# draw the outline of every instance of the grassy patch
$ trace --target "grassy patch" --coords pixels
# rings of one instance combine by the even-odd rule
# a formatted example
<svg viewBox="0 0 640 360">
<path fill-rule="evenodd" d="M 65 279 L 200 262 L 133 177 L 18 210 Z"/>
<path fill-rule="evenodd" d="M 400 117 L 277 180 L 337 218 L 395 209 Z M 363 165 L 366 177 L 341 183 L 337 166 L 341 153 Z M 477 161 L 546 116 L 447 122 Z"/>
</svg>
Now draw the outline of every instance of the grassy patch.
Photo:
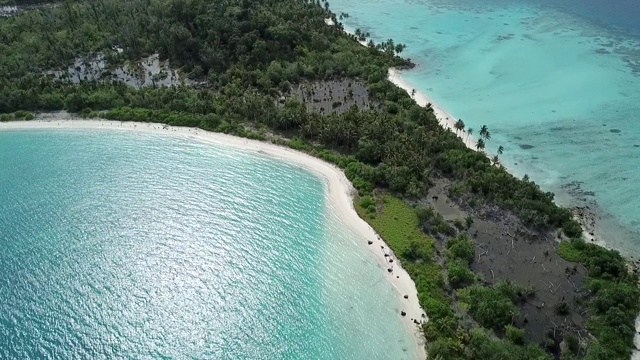
<svg viewBox="0 0 640 360">
<path fill-rule="evenodd" d="M 435 240 L 418 229 L 419 220 L 415 210 L 401 199 L 384 193 L 375 195 L 377 212 L 374 218 L 370 218 L 370 203 L 368 199 L 355 201 L 355 207 L 362 218 L 367 220 L 400 259 L 403 266 L 415 282 L 421 307 L 428 313 L 430 319 L 424 328 L 426 337 L 431 341 L 436 341 L 443 346 L 457 354 L 461 347 L 458 337 L 459 333 L 459 322 L 453 311 L 451 301 L 446 295 L 445 290 L 447 286 L 444 280 L 442 267 L 434 261 L 435 251 Z"/>
<path fill-rule="evenodd" d="M 572 245 L 572 241 L 564 241 L 559 244 L 557 250 L 558 254 L 563 258 L 568 261 L 577 262 L 581 262 L 583 256 L 582 252 Z"/>
<path fill-rule="evenodd" d="M 430 257 L 435 254 L 435 241 L 430 237 L 419 230 L 418 225 L 418 218 L 414 210 L 402 200 L 396 197 L 385 194 L 377 198 L 379 210 L 375 219 L 368 221 L 372 226 L 398 256 L 408 251 L 414 243 L 423 245 L 427 250 Z M 357 204 L 357 209 L 360 215 L 365 219 L 371 205 L 370 197 L 364 197 Z"/>
</svg>

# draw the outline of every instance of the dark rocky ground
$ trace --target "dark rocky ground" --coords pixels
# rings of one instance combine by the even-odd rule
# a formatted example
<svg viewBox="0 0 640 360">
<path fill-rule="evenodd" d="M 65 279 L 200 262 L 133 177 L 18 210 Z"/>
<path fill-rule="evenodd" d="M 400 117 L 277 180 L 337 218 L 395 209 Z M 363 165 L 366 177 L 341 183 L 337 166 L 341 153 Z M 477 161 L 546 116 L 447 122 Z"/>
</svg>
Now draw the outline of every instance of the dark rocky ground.
<svg viewBox="0 0 640 360">
<path fill-rule="evenodd" d="M 580 298 L 585 295 L 581 288 L 587 272 L 584 266 L 566 261 L 557 254 L 556 249 L 558 242 L 555 233 L 541 233 L 530 230 L 519 221 L 515 215 L 494 206 L 478 206 L 472 209 L 463 199 L 451 199 L 448 195 L 449 182 L 445 179 L 439 179 L 429 192 L 427 202 L 448 221 L 452 223 L 456 220 L 464 221 L 468 215 L 474 219 L 470 227 L 459 232 L 476 242 L 476 257 L 471 265 L 472 270 L 488 285 L 494 284 L 504 278 L 516 284 L 533 287 L 535 294 L 519 304 L 520 315 L 516 322 L 517 326 L 525 329 L 528 339 L 538 343 L 559 339 L 562 332 L 567 331 L 579 338 L 587 336 Z M 566 315 L 560 315 L 556 309 L 563 302 L 569 306 Z"/>
<path fill-rule="evenodd" d="M 367 87 L 363 82 L 353 79 L 344 79 L 340 80 L 334 80 L 311 82 L 307 82 L 293 87 L 289 95 L 304 103 L 309 111 L 316 111 L 324 114 L 337 113 L 342 113 L 350 109 L 353 105 L 357 105 L 361 109 L 369 109 L 375 106 L 369 98 Z"/>
</svg>

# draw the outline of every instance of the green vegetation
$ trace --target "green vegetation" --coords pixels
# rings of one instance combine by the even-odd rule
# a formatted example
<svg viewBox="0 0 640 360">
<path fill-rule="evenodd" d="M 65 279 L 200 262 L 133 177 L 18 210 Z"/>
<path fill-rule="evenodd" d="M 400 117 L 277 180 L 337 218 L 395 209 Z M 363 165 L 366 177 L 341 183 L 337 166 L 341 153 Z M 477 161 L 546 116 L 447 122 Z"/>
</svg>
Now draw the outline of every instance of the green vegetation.
<svg viewBox="0 0 640 360">
<path fill-rule="evenodd" d="M 475 243 L 463 236 L 457 236 L 459 237 L 452 238 L 447 241 L 447 248 L 454 259 L 462 260 L 468 265 L 473 261 L 475 252 Z"/>
<path fill-rule="evenodd" d="M 516 304 L 532 294 L 532 290 L 501 281 L 493 287 L 483 287 L 469 268 L 476 252 L 473 242 L 456 234 L 473 223 L 472 217 L 450 225 L 433 208 L 422 206 L 412 208 L 403 199 L 423 198 L 436 176 L 447 176 L 457 197 L 471 205 L 494 204 L 514 212 L 531 228 L 541 230 L 562 229 L 569 238 L 580 237 L 582 230 L 569 210 L 555 206 L 552 193 L 546 193 L 527 178 L 519 180 L 482 154 L 468 149 L 453 132 L 441 128 L 431 108 L 418 107 L 409 95 L 386 80 L 388 67 L 409 67 L 412 63 L 397 56 L 405 47 L 390 40 L 365 47 L 344 33 L 337 17 L 328 10 L 328 3 L 293 0 L 128 0 L 65 1 L 56 6 L 27 10 L 0 22 L 0 121 L 34 118 L 30 111 L 66 110 L 90 117 L 190 126 L 257 139 L 267 139 L 308 153 L 340 166 L 361 195 L 355 207 L 388 243 L 416 283 L 420 303 L 431 319 L 424 327 L 432 359 L 548 359 L 541 349 L 522 340 L 522 332 L 512 326 Z M 571 261 L 579 261 L 589 269 L 589 328 L 599 341 L 590 344 L 587 359 L 622 358 L 631 346 L 633 320 L 638 310 L 638 288 L 618 254 L 576 241 L 561 244 L 560 253 Z M 137 89 L 110 79 L 74 83 L 69 77 L 55 78 L 45 72 L 70 67 L 78 57 L 85 63 L 99 54 L 105 56 L 109 73 L 127 61 L 135 61 L 155 53 L 190 78 L 202 82 L 201 86 L 150 86 Z M 311 112 L 289 92 L 293 85 L 350 78 L 358 79 L 368 87 L 371 110 L 354 106 L 342 113 Z M 478 131 L 480 151 L 492 137 L 485 125 Z M 327 112 L 347 100 L 329 98 Z M 447 239 L 445 248 L 439 249 L 435 239 Z M 326 26 L 325 19 L 330 17 L 338 26 Z M 455 131 L 464 132 L 464 123 L 460 121 Z M 363 41 L 368 35 L 361 32 L 356 36 Z M 493 330 L 478 328 L 477 323 Z M 503 332 L 508 340 L 497 337 Z"/>
<path fill-rule="evenodd" d="M 424 206 L 420 205 L 415 210 L 419 220 L 420 225 L 424 231 L 436 237 L 439 234 L 447 235 L 451 236 L 456 234 L 455 229 L 450 226 L 443 218 L 441 214 L 437 213 L 432 207 L 428 206 Z"/>
<path fill-rule="evenodd" d="M 513 343 L 517 345 L 524 345 L 525 339 L 525 335 L 524 330 L 518 328 L 511 325 L 507 325 L 505 328 L 505 334 L 507 339 Z"/>
<path fill-rule="evenodd" d="M 495 329 L 500 329 L 512 323 L 514 319 L 518 314 L 518 310 L 509 296 L 501 291 L 498 287 L 492 288 L 475 285 L 470 288 L 470 312 L 476 321 L 486 328 Z"/>
<path fill-rule="evenodd" d="M 635 331 L 633 322 L 629 322 L 629 318 L 634 318 L 640 311 L 640 291 L 637 286 L 638 278 L 629 272 L 624 258 L 617 252 L 577 239 L 561 243 L 558 250 L 559 254 L 567 260 L 579 262 L 587 268 L 588 276 L 586 287 L 591 293 L 587 302 L 588 316 L 588 329 L 598 340 L 589 348 L 585 359 L 615 359 L 630 358 L 630 348 L 629 344 L 633 342 Z"/>
<path fill-rule="evenodd" d="M 446 246 L 448 250 L 447 271 L 449 284 L 453 287 L 456 288 L 473 283 L 476 277 L 474 273 L 470 270 L 469 265 L 473 260 L 475 255 L 475 244 L 462 235 L 454 238 L 450 238 L 447 242 Z"/>
<path fill-rule="evenodd" d="M 385 193 L 377 193 L 373 199 L 377 199 L 377 203 L 372 206 L 370 197 L 362 198 L 356 202 L 356 209 L 364 219 L 370 212 L 369 208 L 373 207 L 377 209 L 376 217 L 368 220 L 373 227 L 384 239 L 401 261 L 403 266 L 415 281 L 421 305 L 429 315 L 430 321 L 423 327 L 429 342 L 428 352 L 431 359 L 546 359 L 550 358 L 539 347 L 531 345 L 525 346 L 523 331 L 511 325 L 512 320 L 517 314 L 517 309 L 514 304 L 526 297 L 532 295 L 530 290 L 504 281 L 493 287 L 485 287 L 475 283 L 475 276 L 468 266 L 475 254 L 475 246 L 472 241 L 462 236 L 449 239 L 446 244 L 447 254 L 447 266 L 444 270 L 437 262 L 436 241 L 419 230 L 420 214 L 424 214 L 424 208 L 420 207 L 413 209 L 403 200 Z M 507 332 L 509 341 L 499 339 L 490 332 L 480 328 L 466 329 L 462 319 L 467 311 L 481 324 L 489 328 Z M 458 300 L 462 309 L 456 312 L 453 299 L 448 293 L 449 286 L 459 286 L 468 284 L 472 286 L 458 290 Z"/>
<path fill-rule="evenodd" d="M 539 347 L 533 345 L 523 346 L 519 346 L 511 342 L 503 340 L 494 340 L 486 330 L 475 328 L 470 333 L 470 339 L 471 359 L 489 359 L 512 360 L 546 360 L 552 358 Z"/>
<path fill-rule="evenodd" d="M 34 116 L 31 112 L 22 110 L 21 110 L 16 111 L 16 112 L 8 114 L 0 114 L 0 122 L 5 122 L 15 120 L 33 120 Z"/>
<path fill-rule="evenodd" d="M 396 55 L 403 47 L 390 41 L 364 48 L 338 27 L 325 26 L 324 19 L 330 18 L 339 23 L 335 15 L 319 4 L 293 0 L 249 1 L 229 0 L 212 2 L 203 0 L 133 1 L 100 0 L 96 1 L 66 1 L 55 7 L 22 12 L 0 23 L 0 114 L 20 110 L 68 110 L 73 112 L 111 110 L 111 118 L 165 121 L 177 125 L 199 126 L 211 130 L 220 130 L 215 124 L 225 121 L 224 131 L 235 134 L 245 126 L 265 126 L 276 131 L 296 131 L 301 138 L 353 156 L 367 170 L 358 174 L 364 188 L 382 187 L 410 197 L 421 196 L 429 186 L 432 169 L 459 182 L 462 189 L 515 211 L 533 227 L 563 227 L 568 236 L 580 235 L 579 226 L 572 220 L 570 211 L 555 206 L 552 193 L 543 193 L 534 182 L 519 180 L 491 163 L 483 154 L 469 151 L 453 133 L 440 127 L 431 109 L 418 107 L 406 93 L 385 79 L 389 66 L 411 66 Z M 157 53 L 192 78 L 206 81 L 207 86 L 196 88 L 177 86 L 169 88 L 153 86 L 137 90 L 111 80 L 74 83 L 67 79 L 57 80 L 41 71 L 71 65 L 77 56 L 90 57 L 98 53 L 105 54 L 109 70 L 127 60 L 138 60 L 146 55 Z M 274 97 L 285 94 L 291 85 L 306 80 L 334 79 L 343 77 L 360 78 L 369 86 L 371 100 L 383 105 L 383 111 L 353 108 L 345 113 L 326 115 L 310 113 L 292 97 L 279 107 Z M 131 117 L 131 112 L 151 111 L 148 117 Z M 480 132 L 485 141 L 491 137 L 484 127 Z M 206 114 L 212 117 L 206 122 L 202 119 Z M 158 113 L 166 115 L 161 118 L 152 118 Z M 114 50 L 117 45 L 123 53 Z"/>
<path fill-rule="evenodd" d="M 453 310 L 451 299 L 447 297 L 445 291 L 447 286 L 440 266 L 434 262 L 435 250 L 435 240 L 419 230 L 418 225 L 419 221 L 415 211 L 402 200 L 390 195 L 382 194 L 377 197 L 380 210 L 375 218 L 368 221 L 372 226 L 384 239 L 397 256 L 403 261 L 403 265 L 416 284 L 419 300 L 422 307 L 429 315 L 430 319 L 424 327 L 426 336 L 437 344 L 446 343 L 438 346 L 447 346 L 452 340 L 462 352 L 462 344 L 458 342 L 458 320 Z M 358 205 L 356 210 L 365 218 L 367 210 Z"/>
</svg>

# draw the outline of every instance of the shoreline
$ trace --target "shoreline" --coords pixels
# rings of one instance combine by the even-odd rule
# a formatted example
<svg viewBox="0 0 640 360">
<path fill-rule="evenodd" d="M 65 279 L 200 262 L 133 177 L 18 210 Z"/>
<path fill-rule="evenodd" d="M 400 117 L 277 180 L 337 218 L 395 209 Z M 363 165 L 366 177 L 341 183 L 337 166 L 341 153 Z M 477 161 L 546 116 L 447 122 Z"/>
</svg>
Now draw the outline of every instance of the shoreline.
<svg viewBox="0 0 640 360">
<path fill-rule="evenodd" d="M 132 131 L 167 135 L 180 136 L 207 143 L 228 147 L 250 153 L 257 156 L 265 156 L 301 167 L 322 179 L 325 189 L 325 195 L 335 207 L 337 214 L 345 225 L 350 227 L 363 239 L 372 244 L 360 242 L 360 246 L 375 257 L 381 271 L 398 293 L 398 303 L 400 310 L 405 312 L 406 316 L 397 314 L 414 339 L 417 353 L 420 358 L 426 359 L 426 341 L 422 332 L 411 319 L 429 321 L 420 305 L 415 284 L 388 246 L 369 224 L 358 215 L 353 204 L 355 190 L 341 169 L 320 159 L 296 150 L 262 141 L 247 139 L 225 134 L 206 131 L 198 128 L 178 127 L 157 123 L 123 122 L 100 119 L 92 120 L 80 119 L 71 114 L 61 113 L 40 115 L 35 120 L 0 122 L 0 131 L 13 130 L 55 129 L 62 130 L 93 130 L 100 129 Z M 385 252 L 394 259 L 393 273 L 389 274 L 387 270 L 389 264 Z M 403 298 L 408 294 L 408 299 Z"/>
<path fill-rule="evenodd" d="M 388 72 L 388 80 L 400 88 L 406 91 L 419 106 L 425 107 L 430 104 L 439 123 L 443 128 L 451 130 L 471 150 L 476 151 L 474 138 L 471 136 L 464 136 L 467 131 L 456 132 L 454 126 L 457 119 L 436 103 L 423 92 L 414 87 L 402 77 L 401 70 L 390 68 Z M 606 242 L 601 235 L 600 227 L 598 226 L 596 214 L 587 206 L 583 207 L 576 205 L 568 208 L 572 211 L 574 218 L 581 226 L 583 230 L 583 237 L 586 242 L 590 242 L 607 249 L 621 252 Z M 634 341 L 636 348 L 632 350 L 631 360 L 640 360 L 640 314 L 636 316 L 635 327 L 636 335 Z M 627 262 L 630 272 L 640 268 L 640 261 L 635 261 L 628 255 L 623 255 Z"/>
<path fill-rule="evenodd" d="M 391 67 L 388 71 L 387 79 L 396 86 L 406 91 L 418 106 L 425 107 L 430 104 L 439 123 L 443 128 L 451 130 L 456 136 L 460 138 L 469 149 L 476 151 L 474 137 L 472 136 L 463 136 L 467 134 L 466 129 L 461 132 L 456 132 L 454 126 L 458 119 L 456 118 L 434 101 L 425 93 L 413 86 L 406 80 L 401 75 L 402 70 Z M 343 32 L 355 38 L 355 32 L 343 25 Z M 325 19 L 325 23 L 329 26 L 336 26 L 332 19 Z M 356 41 L 363 46 L 368 47 L 367 41 L 362 41 L 356 38 Z M 415 91 L 414 95 L 411 94 Z"/>
<path fill-rule="evenodd" d="M 462 131 L 456 132 L 454 126 L 458 119 L 452 115 L 442 107 L 432 100 L 429 96 L 412 85 L 402 77 L 401 70 L 390 68 L 388 72 L 388 80 L 398 87 L 406 91 L 416 103 L 418 106 L 425 107 L 430 104 L 439 123 L 444 129 L 451 130 L 470 150 L 477 151 L 474 137 L 467 134 L 466 128 Z M 415 91 L 414 95 L 411 93 Z"/>
</svg>

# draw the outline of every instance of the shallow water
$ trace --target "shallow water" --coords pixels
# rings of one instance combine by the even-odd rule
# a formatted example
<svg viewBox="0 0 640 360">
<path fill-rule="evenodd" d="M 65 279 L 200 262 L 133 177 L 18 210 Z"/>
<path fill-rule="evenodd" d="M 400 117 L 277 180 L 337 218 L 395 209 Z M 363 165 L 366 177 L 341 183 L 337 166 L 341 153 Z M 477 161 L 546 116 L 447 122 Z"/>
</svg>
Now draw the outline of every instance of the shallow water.
<svg viewBox="0 0 640 360">
<path fill-rule="evenodd" d="M 566 205 L 597 204 L 603 218 L 600 224 L 607 243 L 628 253 L 640 253 L 640 209 L 636 205 L 640 176 L 640 37 L 640 3 L 630 1 L 608 2 L 593 0 L 577 3 L 566 0 L 484 0 L 377 0 L 364 3 L 351 0 L 335 0 L 330 3 L 335 13 L 346 12 L 351 16 L 343 21 L 346 28 L 369 31 L 376 42 L 390 38 L 408 45 L 403 55 L 419 64 L 415 69 L 403 73 L 403 77 L 417 89 L 423 91 L 455 116 L 476 130 L 486 123 L 493 134 L 487 148 L 493 153 L 500 144 L 506 148 L 502 163 L 519 176 L 527 174 L 546 190 L 555 192 L 560 203 Z"/>
<path fill-rule="evenodd" d="M 399 298 L 372 255 L 360 244 L 364 241 L 353 234 L 326 205 L 323 181 L 306 171 L 282 162 L 178 137 L 100 130 L 38 130 L 0 132 L 0 286 L 0 358 L 114 358 L 319 359 L 415 359 L 413 339 L 398 317 Z"/>
</svg>

